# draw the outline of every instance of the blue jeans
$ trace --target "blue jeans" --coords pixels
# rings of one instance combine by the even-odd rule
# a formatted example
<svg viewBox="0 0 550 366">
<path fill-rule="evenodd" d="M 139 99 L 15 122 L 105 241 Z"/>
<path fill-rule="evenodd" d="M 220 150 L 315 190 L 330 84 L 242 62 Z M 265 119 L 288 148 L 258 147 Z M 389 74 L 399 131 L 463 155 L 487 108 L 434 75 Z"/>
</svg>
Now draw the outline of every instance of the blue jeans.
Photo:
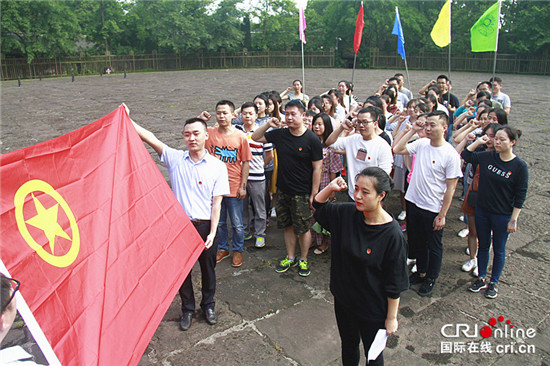
<svg viewBox="0 0 550 366">
<path fill-rule="evenodd" d="M 501 274 L 505 263 L 505 250 L 506 244 L 509 234 L 506 230 L 511 217 L 510 215 L 500 215 L 487 212 L 478 206 L 476 206 L 475 216 L 475 220 L 479 244 L 478 255 L 477 253 L 478 263 L 479 277 L 485 278 L 487 274 L 487 269 L 489 258 L 489 250 L 491 246 L 491 231 L 494 257 L 493 260 L 492 273 L 490 282 L 494 283 L 498 283 Z"/>
<path fill-rule="evenodd" d="M 242 252 L 244 243 L 243 214 L 243 201 L 238 199 L 235 197 L 224 197 L 221 206 L 220 218 L 218 228 L 219 241 L 218 250 L 229 250 L 229 243 L 227 219 L 228 214 L 231 222 L 232 230 L 232 246 L 233 252 Z"/>
</svg>

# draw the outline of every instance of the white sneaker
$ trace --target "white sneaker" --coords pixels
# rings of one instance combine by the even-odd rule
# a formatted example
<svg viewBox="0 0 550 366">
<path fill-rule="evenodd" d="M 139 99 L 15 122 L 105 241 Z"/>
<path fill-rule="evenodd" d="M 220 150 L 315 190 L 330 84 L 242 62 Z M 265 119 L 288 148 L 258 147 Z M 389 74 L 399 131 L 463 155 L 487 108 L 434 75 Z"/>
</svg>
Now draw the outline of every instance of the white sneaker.
<svg viewBox="0 0 550 366">
<path fill-rule="evenodd" d="M 263 237 L 257 237 L 255 243 L 255 247 L 258 248 L 263 248 L 265 245 L 265 238 Z"/>
<path fill-rule="evenodd" d="M 465 250 L 466 255 L 470 256 L 468 255 L 470 255 L 470 250 L 468 246 Z"/>
<path fill-rule="evenodd" d="M 477 259 L 475 258 L 473 259 L 471 259 L 464 263 L 465 264 L 461 267 L 462 271 L 469 272 L 476 267 L 477 267 Z"/>
<path fill-rule="evenodd" d="M 416 264 L 416 259 L 411 259 L 407 258 L 407 266 L 411 265 L 412 264 Z"/>
<path fill-rule="evenodd" d="M 479 275 L 479 271 L 477 266 L 476 266 L 473 271 L 472 274 L 474 277 L 478 277 Z"/>
<path fill-rule="evenodd" d="M 464 220 L 464 215 L 463 215 L 459 217 L 459 221 L 464 222 L 465 218 Z"/>
<path fill-rule="evenodd" d="M 274 208 L 271 213 L 271 217 L 275 217 L 273 218 L 277 217 L 276 212 L 276 211 Z"/>
<path fill-rule="evenodd" d="M 404 210 L 402 211 L 401 211 L 397 218 L 398 218 L 398 220 L 402 221 L 406 219 L 406 211 Z"/>
<path fill-rule="evenodd" d="M 417 265 L 415 264 L 411 269 L 411 273 L 416 273 L 417 271 Z"/>
<path fill-rule="evenodd" d="M 469 234 L 469 229 L 467 228 L 465 228 L 463 229 L 458 232 L 458 236 L 462 238 L 464 238 L 468 236 Z"/>
</svg>

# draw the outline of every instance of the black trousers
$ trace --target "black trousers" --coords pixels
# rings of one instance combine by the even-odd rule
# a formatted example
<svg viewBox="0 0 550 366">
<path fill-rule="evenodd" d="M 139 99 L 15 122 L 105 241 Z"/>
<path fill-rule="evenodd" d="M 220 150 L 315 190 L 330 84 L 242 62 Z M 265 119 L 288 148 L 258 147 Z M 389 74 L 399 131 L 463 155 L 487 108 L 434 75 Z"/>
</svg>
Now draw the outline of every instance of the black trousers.
<svg viewBox="0 0 550 366">
<path fill-rule="evenodd" d="M 381 323 L 370 323 L 360 319 L 341 303 L 335 299 L 335 313 L 339 332 L 341 340 L 341 350 L 342 362 L 344 366 L 359 365 L 360 357 L 359 342 L 363 341 L 364 352 L 367 359 L 368 351 L 379 329 L 383 329 L 385 325 Z M 366 363 L 369 365 L 375 365 L 377 366 L 384 365 L 383 352 L 376 359 Z"/>
<path fill-rule="evenodd" d="M 443 230 L 433 231 L 433 223 L 438 214 L 420 208 L 411 202 L 406 201 L 407 209 L 407 229 L 409 249 L 410 253 L 415 251 L 416 255 L 418 273 L 426 273 L 426 277 L 435 280 L 438 278 L 441 269 L 443 252 L 443 247 L 442 240 Z M 415 258 L 410 256 L 408 258 Z"/>
<path fill-rule="evenodd" d="M 214 309 L 215 305 L 214 297 L 216 286 L 216 276 L 215 271 L 218 242 L 216 237 L 212 246 L 207 249 L 205 247 L 198 260 L 200 265 L 202 278 L 202 298 L 200 306 L 204 310 L 211 308 Z M 192 282 L 192 272 L 191 270 L 180 288 L 179 292 L 182 302 L 182 312 L 195 312 L 195 300 Z M 205 240 L 210 232 L 210 222 L 205 222 L 194 226 L 203 240 Z"/>
</svg>

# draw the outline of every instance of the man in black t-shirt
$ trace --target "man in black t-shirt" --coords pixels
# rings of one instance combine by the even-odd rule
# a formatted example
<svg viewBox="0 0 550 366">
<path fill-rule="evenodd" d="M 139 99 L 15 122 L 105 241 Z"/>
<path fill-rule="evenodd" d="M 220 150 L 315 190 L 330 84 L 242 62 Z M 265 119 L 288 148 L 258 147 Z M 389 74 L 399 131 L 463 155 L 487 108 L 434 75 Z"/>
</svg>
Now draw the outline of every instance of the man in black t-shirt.
<svg viewBox="0 0 550 366">
<path fill-rule="evenodd" d="M 312 200 L 319 190 L 323 155 L 321 142 L 315 134 L 304 126 L 303 121 L 305 114 L 305 108 L 302 102 L 298 100 L 293 100 L 285 105 L 285 117 L 288 128 L 281 128 L 280 121 L 274 118 L 253 133 L 252 140 L 263 143 L 273 143 L 276 149 L 278 164 L 276 209 L 278 226 L 284 229 L 284 238 L 288 256 L 277 265 L 276 271 L 280 273 L 286 271 L 292 266 L 299 266 L 298 272 L 302 276 L 308 276 L 310 272 L 307 260 L 308 251 L 311 244 L 311 235 L 309 229 L 310 220 L 312 216 Z M 298 237 L 301 252 L 299 261 L 296 260 L 296 237 Z M 266 133 L 271 126 L 274 130 Z"/>
</svg>

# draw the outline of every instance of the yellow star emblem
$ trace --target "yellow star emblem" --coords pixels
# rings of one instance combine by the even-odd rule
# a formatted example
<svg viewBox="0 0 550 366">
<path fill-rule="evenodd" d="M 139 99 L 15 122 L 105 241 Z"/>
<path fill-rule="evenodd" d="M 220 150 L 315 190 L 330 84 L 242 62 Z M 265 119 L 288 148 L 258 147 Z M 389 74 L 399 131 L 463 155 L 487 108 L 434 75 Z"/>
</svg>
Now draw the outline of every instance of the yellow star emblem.
<svg viewBox="0 0 550 366">
<path fill-rule="evenodd" d="M 32 180 L 23 184 L 17 191 L 14 197 L 15 216 L 18 228 L 21 235 L 25 241 L 43 260 L 52 265 L 58 267 L 66 267 L 72 264 L 77 258 L 80 248 L 80 235 L 78 226 L 74 215 L 64 198 L 49 184 L 41 180 Z M 45 250 L 42 245 L 35 240 L 29 231 L 27 225 L 33 226 L 43 231 L 49 243 L 51 253 Z M 54 252 L 55 241 L 58 236 L 71 241 L 71 246 L 65 255 L 56 256 Z M 30 193 L 37 213 L 33 218 L 25 220 L 23 207 L 27 201 L 27 197 Z M 72 239 L 58 222 L 58 217 L 59 207 L 63 210 L 69 222 L 72 235 Z M 51 208 L 45 208 L 41 201 L 35 196 L 35 192 L 42 193 L 51 197 L 56 202 Z"/>
<path fill-rule="evenodd" d="M 71 240 L 69 236 L 62 228 L 57 221 L 59 204 L 56 204 L 48 209 L 44 208 L 41 202 L 32 194 L 33 199 L 37 213 L 37 215 L 26 221 L 26 223 L 44 231 L 45 234 L 49 242 L 51 253 L 54 254 L 55 237 L 59 236 L 68 240 Z"/>
</svg>

